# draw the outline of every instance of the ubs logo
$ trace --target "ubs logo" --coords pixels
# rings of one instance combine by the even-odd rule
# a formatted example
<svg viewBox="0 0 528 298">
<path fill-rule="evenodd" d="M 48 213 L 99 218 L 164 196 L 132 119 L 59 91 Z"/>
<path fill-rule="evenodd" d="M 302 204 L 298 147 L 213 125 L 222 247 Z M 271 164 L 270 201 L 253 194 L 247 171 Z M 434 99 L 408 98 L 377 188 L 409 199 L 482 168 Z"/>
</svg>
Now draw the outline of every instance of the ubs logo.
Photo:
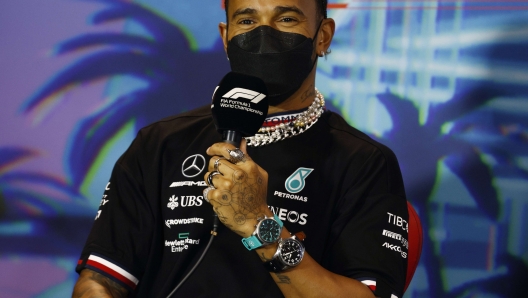
<svg viewBox="0 0 528 298">
<path fill-rule="evenodd" d="M 200 154 L 196 154 L 191 156 L 190 156 L 186 159 L 185 160 L 182 165 L 182 173 L 185 177 L 190 178 L 195 177 L 201 173 L 204 169 L 206 164 L 205 158 L 201 155 Z"/>
</svg>

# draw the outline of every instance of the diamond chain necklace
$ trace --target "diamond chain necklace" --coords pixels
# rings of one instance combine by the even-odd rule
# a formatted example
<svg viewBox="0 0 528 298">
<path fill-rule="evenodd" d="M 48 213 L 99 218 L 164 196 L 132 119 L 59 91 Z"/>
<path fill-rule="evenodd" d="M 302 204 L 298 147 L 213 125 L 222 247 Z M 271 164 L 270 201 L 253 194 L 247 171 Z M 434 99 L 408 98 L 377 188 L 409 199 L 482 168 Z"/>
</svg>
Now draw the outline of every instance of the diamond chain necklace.
<svg viewBox="0 0 528 298">
<path fill-rule="evenodd" d="M 267 145 L 302 133 L 307 130 L 316 123 L 324 111 L 325 104 L 325 100 L 322 94 L 315 88 L 316 95 L 313 102 L 307 110 L 298 115 L 294 121 L 287 123 L 283 123 L 270 127 L 263 127 L 259 129 L 258 133 L 251 137 L 246 137 L 247 146 L 255 147 Z"/>
</svg>

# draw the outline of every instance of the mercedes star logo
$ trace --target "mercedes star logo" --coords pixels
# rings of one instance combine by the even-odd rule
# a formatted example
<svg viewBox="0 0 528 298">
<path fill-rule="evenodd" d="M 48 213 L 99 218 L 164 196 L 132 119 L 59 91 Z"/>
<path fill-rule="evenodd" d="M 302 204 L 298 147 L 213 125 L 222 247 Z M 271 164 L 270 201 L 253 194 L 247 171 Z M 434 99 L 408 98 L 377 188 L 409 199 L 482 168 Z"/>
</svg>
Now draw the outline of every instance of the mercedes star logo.
<svg viewBox="0 0 528 298">
<path fill-rule="evenodd" d="M 205 159 L 202 155 L 198 154 L 197 154 L 190 156 L 186 159 L 185 160 L 182 165 L 182 172 L 185 177 L 190 178 L 194 177 L 198 175 L 204 170 L 206 163 Z"/>
</svg>

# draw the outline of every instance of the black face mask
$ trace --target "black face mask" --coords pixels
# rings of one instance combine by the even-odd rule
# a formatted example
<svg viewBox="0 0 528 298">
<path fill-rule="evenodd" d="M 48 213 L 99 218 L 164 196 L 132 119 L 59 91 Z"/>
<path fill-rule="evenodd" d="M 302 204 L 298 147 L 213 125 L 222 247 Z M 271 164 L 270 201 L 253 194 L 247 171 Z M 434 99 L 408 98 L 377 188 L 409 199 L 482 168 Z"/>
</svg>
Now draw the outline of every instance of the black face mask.
<svg viewBox="0 0 528 298">
<path fill-rule="evenodd" d="M 268 90 L 268 99 L 269 105 L 276 105 L 281 103 L 290 97 L 299 89 L 314 67 L 317 57 L 313 61 L 314 50 L 313 41 L 318 35 L 319 27 L 313 40 L 301 34 L 285 32 L 280 31 L 268 26 L 263 25 L 245 33 L 237 35 L 228 42 L 227 52 L 232 71 L 239 72 L 248 75 L 256 76 L 264 81 Z"/>
</svg>

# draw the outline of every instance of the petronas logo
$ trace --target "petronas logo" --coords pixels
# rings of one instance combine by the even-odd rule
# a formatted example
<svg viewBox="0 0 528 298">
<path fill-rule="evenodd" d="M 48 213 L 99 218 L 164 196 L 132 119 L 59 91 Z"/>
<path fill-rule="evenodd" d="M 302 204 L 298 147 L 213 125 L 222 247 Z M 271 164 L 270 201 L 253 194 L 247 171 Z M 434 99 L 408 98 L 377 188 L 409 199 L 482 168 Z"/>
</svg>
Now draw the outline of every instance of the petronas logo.
<svg viewBox="0 0 528 298">
<path fill-rule="evenodd" d="M 288 192 L 293 193 L 297 193 L 301 191 L 305 186 L 305 180 L 308 175 L 313 171 L 313 169 L 305 168 L 301 167 L 295 171 L 292 175 L 288 177 L 285 183 L 285 187 Z"/>
</svg>

